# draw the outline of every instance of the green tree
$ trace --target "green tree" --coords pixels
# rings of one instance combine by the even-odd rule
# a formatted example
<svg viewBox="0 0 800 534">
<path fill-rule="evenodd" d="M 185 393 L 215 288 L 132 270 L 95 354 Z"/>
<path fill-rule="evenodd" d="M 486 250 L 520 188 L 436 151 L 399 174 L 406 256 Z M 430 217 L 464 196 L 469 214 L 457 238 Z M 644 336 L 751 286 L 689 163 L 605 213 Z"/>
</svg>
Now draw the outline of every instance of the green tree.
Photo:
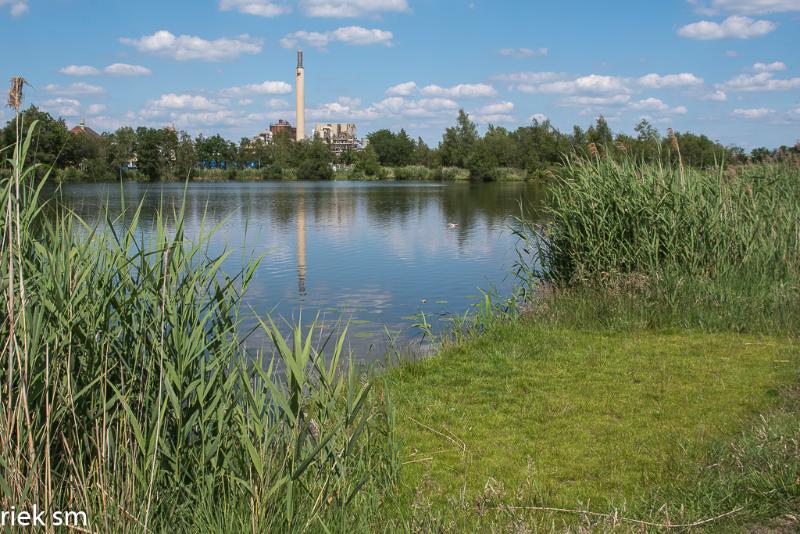
<svg viewBox="0 0 800 534">
<path fill-rule="evenodd" d="M 415 146 L 413 158 L 413 162 L 418 165 L 422 165 L 430 168 L 434 166 L 435 154 L 433 150 L 429 147 L 421 137 L 419 137 Z"/>
<path fill-rule="evenodd" d="M 382 129 L 368 135 L 369 144 L 373 147 L 381 164 L 387 166 L 403 166 L 410 165 L 413 161 L 415 146 L 414 142 L 402 128 L 397 135 L 387 129 Z"/>
<path fill-rule="evenodd" d="M 194 177 L 195 173 L 195 168 L 197 164 L 194 145 L 192 138 L 186 131 L 179 134 L 179 139 L 176 152 L 175 173 L 179 179 L 190 179 Z"/>
<path fill-rule="evenodd" d="M 329 180 L 333 178 L 333 170 L 331 164 L 333 160 L 333 155 L 327 143 L 316 137 L 313 141 L 297 143 L 303 158 L 297 168 L 297 178 L 303 180 Z"/>
<path fill-rule="evenodd" d="M 613 149 L 613 142 L 614 138 L 613 133 L 605 118 L 601 115 L 596 119 L 596 123 L 587 130 L 587 139 L 589 143 L 594 143 L 599 150 L 604 150 L 609 151 Z"/>
<path fill-rule="evenodd" d="M 68 147 L 71 136 L 63 120 L 54 118 L 48 113 L 40 110 L 32 105 L 20 115 L 24 129 L 29 127 L 34 121 L 38 121 L 38 126 L 35 132 L 28 155 L 28 163 L 39 163 L 46 166 L 55 165 L 61 168 L 67 165 L 67 156 L 64 152 Z M 11 146 L 16 138 L 16 120 L 10 120 L 0 132 L 0 144 L 4 147 Z"/>
<path fill-rule="evenodd" d="M 378 175 L 381 170 L 381 165 L 377 153 L 371 144 L 358 154 L 358 155 L 355 165 L 355 169 L 365 175 L 370 177 Z"/>
<path fill-rule="evenodd" d="M 469 120 L 469 115 L 461 109 L 458 116 L 456 126 L 446 130 L 439 148 L 442 164 L 445 166 L 452 166 L 466 168 L 471 152 L 479 138 L 476 124 Z"/>
<path fill-rule="evenodd" d="M 136 145 L 137 169 L 151 181 L 159 180 L 165 176 L 169 170 L 166 160 L 162 151 L 162 135 L 159 130 L 143 127 L 139 127 L 136 131 Z"/>
</svg>

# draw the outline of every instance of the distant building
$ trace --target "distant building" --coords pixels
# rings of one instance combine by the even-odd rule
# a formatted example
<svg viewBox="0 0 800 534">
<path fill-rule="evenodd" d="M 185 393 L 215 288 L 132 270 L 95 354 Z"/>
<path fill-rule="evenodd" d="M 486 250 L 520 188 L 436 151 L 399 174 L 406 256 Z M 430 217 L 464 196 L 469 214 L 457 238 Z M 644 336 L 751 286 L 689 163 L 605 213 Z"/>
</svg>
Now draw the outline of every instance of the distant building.
<svg viewBox="0 0 800 534">
<path fill-rule="evenodd" d="M 85 120 L 81 120 L 80 124 L 71 129 L 70 133 L 74 135 L 83 135 L 87 136 L 91 138 L 99 138 L 100 136 L 97 132 L 90 128 L 85 125 Z"/>
<path fill-rule="evenodd" d="M 283 134 L 289 135 L 291 139 L 296 139 L 297 132 L 296 128 L 291 125 L 288 121 L 282 119 L 275 123 L 270 125 L 269 132 L 271 136 L 271 140 L 274 140 L 275 136 Z"/>
<path fill-rule="evenodd" d="M 356 151 L 361 149 L 362 145 L 356 135 L 356 125 L 349 123 L 330 123 L 326 124 L 315 124 L 314 137 L 318 138 L 330 145 L 332 151 L 338 156 L 348 151 Z"/>
<path fill-rule="evenodd" d="M 271 144 L 273 140 L 273 135 L 271 131 L 267 130 L 267 131 L 262 132 L 255 136 L 251 141 L 255 143 L 262 142 L 266 144 Z"/>
</svg>

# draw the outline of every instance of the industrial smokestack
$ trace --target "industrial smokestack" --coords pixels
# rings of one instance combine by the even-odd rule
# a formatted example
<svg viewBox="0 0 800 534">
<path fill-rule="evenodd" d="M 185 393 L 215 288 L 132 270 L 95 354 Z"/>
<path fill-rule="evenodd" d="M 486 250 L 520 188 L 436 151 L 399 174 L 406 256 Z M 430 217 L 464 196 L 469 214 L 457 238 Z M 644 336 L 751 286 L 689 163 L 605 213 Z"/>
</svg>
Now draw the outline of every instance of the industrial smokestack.
<svg viewBox="0 0 800 534">
<path fill-rule="evenodd" d="M 305 94 L 303 56 L 302 50 L 298 50 L 297 57 L 296 86 L 296 140 L 300 141 L 305 139 Z"/>
</svg>

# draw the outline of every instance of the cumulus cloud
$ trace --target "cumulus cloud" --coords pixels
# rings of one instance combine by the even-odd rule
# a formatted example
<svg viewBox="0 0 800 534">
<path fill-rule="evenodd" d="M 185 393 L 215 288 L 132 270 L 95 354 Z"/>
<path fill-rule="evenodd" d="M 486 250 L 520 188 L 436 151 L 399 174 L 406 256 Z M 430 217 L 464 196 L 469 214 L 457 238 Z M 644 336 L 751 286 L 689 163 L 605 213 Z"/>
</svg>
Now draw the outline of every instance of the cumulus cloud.
<svg viewBox="0 0 800 534">
<path fill-rule="evenodd" d="M 414 81 L 410 81 L 393 86 L 386 90 L 386 94 L 396 96 L 410 96 L 414 94 L 417 89 L 417 85 Z"/>
<path fill-rule="evenodd" d="M 303 43 L 314 48 L 324 49 L 331 43 L 336 42 L 351 45 L 357 45 L 361 46 L 377 44 L 392 46 L 393 32 L 377 29 L 369 29 L 358 26 L 349 26 L 326 32 L 317 32 L 299 31 L 286 35 L 281 41 L 281 45 L 286 48 L 294 48 Z"/>
<path fill-rule="evenodd" d="M 800 77 L 785 79 L 774 79 L 774 72 L 760 72 L 753 75 L 742 74 L 722 84 L 721 88 L 733 91 L 749 92 L 768 91 L 782 91 L 800 88 Z"/>
<path fill-rule="evenodd" d="M 787 69 L 786 65 L 783 62 L 778 61 L 767 64 L 765 63 L 755 63 L 752 68 L 757 72 L 772 72 L 783 71 Z"/>
<path fill-rule="evenodd" d="M 485 115 L 479 113 L 471 115 L 471 119 L 480 124 L 487 124 L 491 125 L 500 124 L 505 124 L 512 123 L 516 122 L 516 118 L 512 115 L 508 114 L 493 114 Z"/>
<path fill-rule="evenodd" d="M 241 13 L 269 18 L 279 16 L 291 12 L 291 7 L 287 5 L 276 3 L 269 0 L 220 0 L 218 8 L 222 11 L 228 11 L 235 10 Z"/>
<path fill-rule="evenodd" d="M 151 70 L 143 66 L 120 63 L 115 63 L 106 67 L 103 71 L 107 74 L 121 76 L 146 76 L 152 74 Z"/>
<path fill-rule="evenodd" d="M 517 87 L 519 91 L 534 93 L 561 94 L 588 93 L 629 93 L 630 91 L 624 78 L 613 76 L 599 75 L 594 74 L 580 77 L 571 80 L 563 80 L 528 86 L 522 85 Z"/>
<path fill-rule="evenodd" d="M 662 75 L 652 73 L 641 77 L 637 81 L 639 85 L 646 87 L 658 89 L 665 88 L 702 85 L 704 80 L 691 73 L 685 73 Z"/>
<path fill-rule="evenodd" d="M 86 107 L 86 111 L 88 115 L 97 115 L 101 113 L 107 109 L 107 106 L 104 104 L 92 104 Z"/>
<path fill-rule="evenodd" d="M 264 95 L 267 94 L 287 94 L 293 91 L 291 84 L 281 81 L 266 81 L 259 84 L 249 84 L 242 86 L 228 88 L 221 91 L 222 96 Z"/>
<path fill-rule="evenodd" d="M 69 96 L 74 95 L 93 95 L 105 93 L 105 88 L 80 82 L 63 86 L 55 84 L 50 84 L 45 87 L 45 90 L 53 94 Z"/>
<path fill-rule="evenodd" d="M 67 98 L 55 98 L 42 102 L 43 109 L 56 115 L 63 117 L 73 117 L 79 115 L 79 108 L 81 104 L 79 100 Z"/>
<path fill-rule="evenodd" d="M 731 38 L 746 39 L 763 36 L 775 30 L 777 26 L 773 22 L 765 20 L 755 20 L 751 18 L 743 16 L 730 16 L 720 23 L 708 21 L 701 21 L 684 26 L 679 29 L 678 34 L 683 37 L 700 40 L 711 40 Z"/>
<path fill-rule="evenodd" d="M 490 85 L 481 83 L 479 84 L 461 84 L 447 88 L 436 85 L 429 85 L 421 89 L 422 94 L 428 96 L 438 96 L 450 98 L 467 98 L 490 97 L 495 96 L 498 92 Z"/>
<path fill-rule="evenodd" d="M 306 110 L 306 116 L 312 119 L 343 120 L 373 120 L 381 117 L 381 115 L 374 107 L 364 108 L 360 108 L 360 100 L 345 97 L 341 97 L 335 102 L 325 103 L 319 106 L 310 108 Z"/>
<path fill-rule="evenodd" d="M 727 93 L 720 89 L 715 90 L 715 91 L 701 95 L 700 98 L 703 100 L 708 100 L 712 101 L 723 102 L 727 101 Z"/>
<path fill-rule="evenodd" d="M 610 106 L 627 104 L 630 100 L 630 96 L 625 94 L 619 94 L 621 95 L 599 96 L 577 96 L 567 97 L 561 100 L 560 103 L 567 106 Z"/>
<path fill-rule="evenodd" d="M 769 108 L 738 108 L 733 110 L 733 114 L 738 117 L 748 119 L 758 119 L 763 118 L 774 113 L 775 111 Z"/>
<path fill-rule="evenodd" d="M 460 105 L 453 99 L 441 97 L 414 99 L 395 96 L 391 96 L 363 108 L 360 100 L 346 97 L 341 97 L 334 102 L 326 103 L 307 109 L 307 118 L 321 120 L 336 120 L 343 121 L 352 120 L 371 121 L 381 119 L 399 119 L 410 118 L 443 119 L 450 120 L 456 113 Z"/>
<path fill-rule="evenodd" d="M 703 11 L 710 13 L 716 13 L 722 11 L 746 14 L 761 14 L 785 12 L 800 11 L 800 0 L 712 0 L 710 6 L 702 6 Z"/>
<path fill-rule="evenodd" d="M 534 122 L 541 123 L 548 121 L 549 119 L 546 115 L 539 113 L 537 113 L 532 115 L 529 119 L 530 122 Z"/>
<path fill-rule="evenodd" d="M 286 99 L 277 98 L 273 98 L 267 101 L 267 106 L 274 109 L 289 109 L 290 105 Z"/>
<path fill-rule="evenodd" d="M 71 65 L 61 68 L 59 72 L 62 74 L 73 76 L 90 76 L 99 74 L 99 70 L 95 67 L 84 65 Z"/>
<path fill-rule="evenodd" d="M 684 114 L 688 112 L 687 108 L 683 106 L 671 107 L 658 98 L 651 97 L 633 102 L 629 105 L 629 108 L 636 111 L 654 111 L 672 114 Z"/>
<path fill-rule="evenodd" d="M 180 95 L 173 93 L 163 95 L 156 100 L 150 102 L 152 107 L 159 109 L 192 110 L 207 111 L 214 110 L 218 110 L 222 108 L 222 104 L 218 102 L 201 95 L 196 95 L 184 94 Z"/>
<path fill-rule="evenodd" d="M 500 50 L 499 49 L 499 54 L 506 57 L 510 57 L 518 59 L 522 59 L 539 56 L 548 56 L 548 48 L 542 48 L 535 49 L 525 48 L 505 48 Z"/>
<path fill-rule="evenodd" d="M 407 0 L 300 0 L 300 4 L 306 14 L 313 17 L 344 18 L 349 18 L 360 17 L 378 14 L 384 12 L 406 12 L 410 11 Z"/>
<path fill-rule="evenodd" d="M 199 37 L 186 35 L 176 36 L 168 31 L 162 30 L 138 39 L 122 38 L 121 43 L 133 47 L 141 52 L 170 58 L 179 61 L 193 60 L 212 61 L 219 61 L 236 58 L 243 54 L 259 54 L 262 50 L 262 41 L 245 34 L 234 38 L 222 38 L 214 40 L 207 40 Z"/>
<path fill-rule="evenodd" d="M 502 101 L 495 103 L 486 105 L 478 110 L 478 113 L 484 115 L 490 115 L 505 114 L 509 113 L 514 110 L 514 103 L 507 101 Z"/>
<path fill-rule="evenodd" d="M 526 71 L 524 72 L 518 72 L 502 74 L 494 76 L 493 79 L 500 81 L 513 82 L 531 84 L 536 84 L 554 80 L 564 77 L 562 73 L 548 72 Z"/>
<path fill-rule="evenodd" d="M 8 6 L 11 16 L 16 17 L 20 16 L 28 12 L 29 8 L 28 4 L 28 0 L 0 0 L 0 6 Z"/>
</svg>

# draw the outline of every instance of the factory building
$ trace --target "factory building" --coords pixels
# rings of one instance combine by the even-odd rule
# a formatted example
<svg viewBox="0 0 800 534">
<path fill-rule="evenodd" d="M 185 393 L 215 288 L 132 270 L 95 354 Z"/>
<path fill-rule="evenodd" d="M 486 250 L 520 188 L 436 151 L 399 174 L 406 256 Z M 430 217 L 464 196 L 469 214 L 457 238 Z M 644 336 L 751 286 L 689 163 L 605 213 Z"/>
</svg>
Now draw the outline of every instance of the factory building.
<svg viewBox="0 0 800 534">
<path fill-rule="evenodd" d="M 329 123 L 325 124 L 315 124 L 314 137 L 322 140 L 330 146 L 333 153 L 338 156 L 348 151 L 355 151 L 360 150 L 362 146 L 356 135 L 356 125 L 349 123 Z"/>
</svg>

